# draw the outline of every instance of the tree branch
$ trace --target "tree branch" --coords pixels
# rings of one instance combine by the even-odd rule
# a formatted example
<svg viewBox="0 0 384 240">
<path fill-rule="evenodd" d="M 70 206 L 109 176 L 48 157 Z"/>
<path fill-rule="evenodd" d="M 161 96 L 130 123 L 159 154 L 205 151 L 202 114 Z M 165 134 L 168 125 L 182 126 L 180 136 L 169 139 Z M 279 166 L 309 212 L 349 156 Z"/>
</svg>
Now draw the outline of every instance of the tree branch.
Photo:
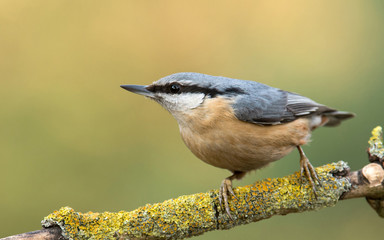
<svg viewBox="0 0 384 240">
<path fill-rule="evenodd" d="M 54 226 L 40 230 L 35 231 L 16 235 L 4 238 L 1 239 L 3 240 L 62 240 L 66 239 L 62 234 L 62 229 L 58 226 Z"/>
<path fill-rule="evenodd" d="M 230 204 L 233 220 L 228 217 L 219 202 L 217 190 L 180 197 L 155 204 L 149 204 L 130 212 L 123 211 L 116 213 L 107 212 L 101 213 L 79 213 L 68 207 L 64 207 L 43 219 L 42 224 L 46 229 L 29 233 L 14 236 L 4 239 L 55 239 L 59 236 L 72 239 L 83 239 L 94 238 L 109 239 L 113 238 L 122 239 L 135 239 L 184 238 L 199 235 L 211 230 L 229 229 L 238 225 L 259 221 L 277 215 L 314 210 L 334 206 L 340 200 L 361 197 L 366 197 L 368 202 L 377 212 L 379 216 L 384 217 L 384 175 L 383 156 L 382 133 L 381 128 L 375 128 L 369 142 L 370 146 L 368 150 L 370 163 L 359 171 L 351 172 L 349 166 L 342 161 L 315 168 L 323 185 L 317 189 L 317 198 L 315 198 L 310 186 L 306 180 L 301 179 L 298 172 L 282 178 L 266 179 L 247 186 L 234 188 L 237 199 L 232 198 Z"/>
</svg>

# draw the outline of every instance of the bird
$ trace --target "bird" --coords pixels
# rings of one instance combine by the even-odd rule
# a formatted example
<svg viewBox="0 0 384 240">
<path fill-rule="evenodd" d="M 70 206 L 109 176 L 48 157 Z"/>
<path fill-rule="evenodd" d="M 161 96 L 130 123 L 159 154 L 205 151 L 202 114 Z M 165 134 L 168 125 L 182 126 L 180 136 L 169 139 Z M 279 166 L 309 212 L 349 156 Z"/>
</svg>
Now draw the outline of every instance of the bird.
<svg viewBox="0 0 384 240">
<path fill-rule="evenodd" d="M 219 190 L 219 197 L 220 205 L 224 204 L 224 208 L 228 216 L 233 220 L 228 203 L 230 195 L 236 199 L 232 186 L 232 180 L 243 178 L 246 173 L 263 167 L 274 161 L 281 159 L 295 149 L 298 149 L 300 156 L 300 173 L 301 179 L 306 177 L 310 183 L 316 198 L 316 184 L 321 185 L 315 169 L 306 156 L 302 147 L 310 141 L 311 132 L 320 126 L 337 126 L 344 120 L 354 117 L 353 113 L 337 110 L 318 103 L 311 99 L 298 94 L 273 87 L 254 81 L 236 79 L 191 72 L 182 72 L 169 75 L 158 80 L 149 85 L 121 85 L 122 89 L 144 96 L 157 102 L 171 114 L 177 121 L 181 136 L 185 144 L 195 156 L 207 163 L 216 167 L 229 170 L 232 174 L 221 182 Z"/>
</svg>

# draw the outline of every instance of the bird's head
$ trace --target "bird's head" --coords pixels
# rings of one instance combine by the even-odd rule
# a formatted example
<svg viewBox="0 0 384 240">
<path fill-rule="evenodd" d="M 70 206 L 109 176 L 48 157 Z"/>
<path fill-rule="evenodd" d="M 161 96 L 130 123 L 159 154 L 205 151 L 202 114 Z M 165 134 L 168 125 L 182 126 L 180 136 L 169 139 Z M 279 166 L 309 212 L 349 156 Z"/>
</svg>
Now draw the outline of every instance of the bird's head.
<svg viewBox="0 0 384 240">
<path fill-rule="evenodd" d="M 145 96 L 156 101 L 176 117 L 181 112 L 187 112 L 200 106 L 206 98 L 225 97 L 231 97 L 242 92 L 241 88 L 237 86 L 233 79 L 213 76 L 197 73 L 176 73 L 160 79 L 149 85 L 121 85 L 121 87 L 131 92 Z"/>
</svg>

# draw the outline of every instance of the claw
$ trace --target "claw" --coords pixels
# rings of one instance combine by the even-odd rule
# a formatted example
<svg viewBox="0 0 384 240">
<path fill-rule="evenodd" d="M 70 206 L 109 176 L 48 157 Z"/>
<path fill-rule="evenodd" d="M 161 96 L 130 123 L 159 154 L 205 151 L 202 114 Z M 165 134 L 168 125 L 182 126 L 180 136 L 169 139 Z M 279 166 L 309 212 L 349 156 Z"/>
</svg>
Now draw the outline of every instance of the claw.
<svg viewBox="0 0 384 240">
<path fill-rule="evenodd" d="M 318 185 L 322 186 L 315 169 L 311 164 L 300 146 L 297 147 L 300 153 L 300 176 L 302 180 L 304 176 L 305 175 L 310 183 L 311 187 L 312 187 L 315 198 L 317 198 L 315 181 Z M 301 179 L 301 183 L 303 183 L 302 181 Z"/>
<path fill-rule="evenodd" d="M 220 205 L 221 207 L 224 202 L 224 207 L 227 214 L 231 220 L 234 220 L 230 212 L 229 203 L 228 205 L 229 193 L 233 198 L 237 199 L 232 187 L 232 180 L 235 179 L 241 179 L 245 174 L 245 172 L 239 172 L 235 171 L 234 174 L 229 177 L 224 179 L 221 184 L 219 191 L 219 199 Z"/>
<path fill-rule="evenodd" d="M 228 202 L 228 193 L 229 193 L 236 198 L 232 188 L 232 180 L 229 178 L 227 178 L 223 180 L 220 187 L 219 196 L 219 201 L 221 206 L 224 201 L 224 203 L 225 211 L 232 221 L 233 219 L 233 218 L 230 212 L 230 210 Z"/>
</svg>

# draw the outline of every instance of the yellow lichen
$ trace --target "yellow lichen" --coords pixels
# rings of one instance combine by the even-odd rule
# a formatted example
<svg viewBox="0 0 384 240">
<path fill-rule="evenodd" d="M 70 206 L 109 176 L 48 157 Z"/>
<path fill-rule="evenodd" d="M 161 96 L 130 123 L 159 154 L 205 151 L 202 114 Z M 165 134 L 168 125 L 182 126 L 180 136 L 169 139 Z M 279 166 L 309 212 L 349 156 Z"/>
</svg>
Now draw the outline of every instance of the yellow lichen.
<svg viewBox="0 0 384 240">
<path fill-rule="evenodd" d="M 45 227 L 56 225 L 60 226 L 63 231 L 64 236 L 70 239 L 108 239 L 117 238 L 121 239 L 142 238 L 162 239 L 171 238 L 182 238 L 199 235 L 207 231 L 218 229 L 228 229 L 238 225 L 265 219 L 277 214 L 284 214 L 318 209 L 323 207 L 335 205 L 342 193 L 351 186 L 347 178 L 333 178 L 332 173 L 345 170 L 348 166 L 343 162 L 323 166 L 316 169 L 323 186 L 317 188 L 317 198 L 314 197 L 313 190 L 305 179 L 303 185 L 299 172 L 283 178 L 267 179 L 247 186 L 234 188 L 237 198 L 231 198 L 229 204 L 232 214 L 232 221 L 219 203 L 218 190 L 181 197 L 154 204 L 149 204 L 130 212 L 123 211 L 116 213 L 105 212 L 101 213 L 79 213 L 68 207 L 61 208 L 46 217 L 42 222 Z"/>
<path fill-rule="evenodd" d="M 369 150 L 368 150 L 371 156 L 374 156 L 378 158 L 379 159 L 383 159 L 384 157 L 383 135 L 383 134 L 381 126 L 378 126 L 372 130 L 372 135 L 368 142 L 369 144 Z"/>
</svg>

